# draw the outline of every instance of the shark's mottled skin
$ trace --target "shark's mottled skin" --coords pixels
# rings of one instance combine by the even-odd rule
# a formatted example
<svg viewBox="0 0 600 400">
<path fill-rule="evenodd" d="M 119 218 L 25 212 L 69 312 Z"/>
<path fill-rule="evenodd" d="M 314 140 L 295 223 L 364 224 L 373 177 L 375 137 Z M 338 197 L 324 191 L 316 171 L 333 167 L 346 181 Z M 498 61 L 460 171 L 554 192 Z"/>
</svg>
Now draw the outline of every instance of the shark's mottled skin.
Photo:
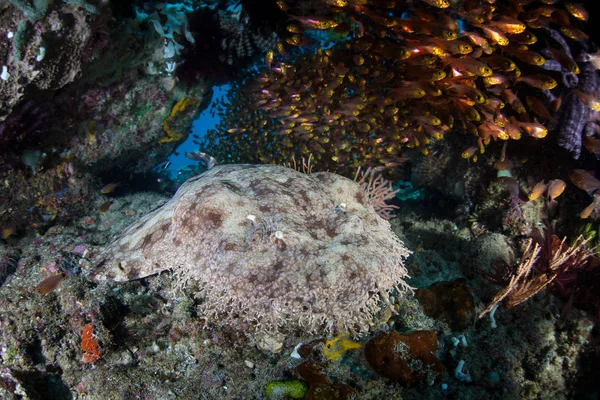
<svg viewBox="0 0 600 400">
<path fill-rule="evenodd" d="M 101 254 L 94 276 L 97 280 L 125 281 L 144 277 L 169 269 L 174 271 L 180 286 L 191 280 L 198 283 L 198 295 L 207 298 L 202 307 L 205 313 L 219 319 L 243 320 L 261 330 L 281 330 L 282 326 L 303 327 L 311 331 L 342 328 L 363 331 L 369 326 L 382 294 L 392 289 L 406 290 L 404 260 L 409 253 L 391 229 L 389 223 L 377 215 L 361 187 L 351 180 L 332 173 L 305 174 L 286 167 L 271 165 L 220 165 L 184 183 L 171 200 L 130 227 Z"/>
</svg>

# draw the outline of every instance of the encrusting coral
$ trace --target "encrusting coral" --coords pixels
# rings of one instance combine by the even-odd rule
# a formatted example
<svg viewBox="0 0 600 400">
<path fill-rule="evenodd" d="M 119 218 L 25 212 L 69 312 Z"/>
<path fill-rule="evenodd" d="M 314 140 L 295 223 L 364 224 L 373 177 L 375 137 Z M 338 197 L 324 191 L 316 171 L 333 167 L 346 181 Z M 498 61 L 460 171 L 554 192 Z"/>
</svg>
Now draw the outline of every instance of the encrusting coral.
<svg viewBox="0 0 600 400">
<path fill-rule="evenodd" d="M 200 305 L 202 315 L 209 320 L 237 326 L 250 331 L 283 333 L 299 329 L 310 332 L 337 331 L 349 330 L 355 334 L 367 331 L 381 302 L 386 300 L 388 291 L 396 289 L 400 294 L 411 289 L 404 281 L 409 276 L 403 264 L 409 252 L 390 228 L 390 224 L 378 215 L 369 199 L 369 195 L 357 182 L 329 172 L 305 174 L 288 167 L 272 165 L 221 165 L 185 182 L 171 200 L 130 227 L 100 254 L 94 276 L 97 280 L 126 281 L 144 277 L 169 269 L 173 270 L 179 288 L 195 281 L 198 285 L 197 296 L 207 299 Z"/>
</svg>

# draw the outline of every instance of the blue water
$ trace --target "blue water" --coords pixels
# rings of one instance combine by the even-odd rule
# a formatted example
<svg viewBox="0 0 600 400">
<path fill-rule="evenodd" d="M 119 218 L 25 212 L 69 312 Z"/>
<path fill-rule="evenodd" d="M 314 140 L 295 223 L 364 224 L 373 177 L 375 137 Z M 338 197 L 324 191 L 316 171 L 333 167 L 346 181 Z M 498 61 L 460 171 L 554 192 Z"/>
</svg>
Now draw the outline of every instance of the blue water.
<svg viewBox="0 0 600 400">
<path fill-rule="evenodd" d="M 166 170 L 173 177 L 177 176 L 179 170 L 191 165 L 196 165 L 197 161 L 191 160 L 184 156 L 186 153 L 193 152 L 198 150 L 198 145 L 194 144 L 193 139 L 201 143 L 205 136 L 210 129 L 214 129 L 221 119 L 215 112 L 213 117 L 210 112 L 216 102 L 223 99 L 230 87 L 228 84 L 220 86 L 213 86 L 213 94 L 210 105 L 203 111 L 193 123 L 192 127 L 192 131 L 188 137 L 176 150 L 169 158 L 168 161 L 162 163 L 155 169 L 163 168 L 166 163 L 170 163 Z M 192 136 L 197 134 L 197 137 Z"/>
</svg>

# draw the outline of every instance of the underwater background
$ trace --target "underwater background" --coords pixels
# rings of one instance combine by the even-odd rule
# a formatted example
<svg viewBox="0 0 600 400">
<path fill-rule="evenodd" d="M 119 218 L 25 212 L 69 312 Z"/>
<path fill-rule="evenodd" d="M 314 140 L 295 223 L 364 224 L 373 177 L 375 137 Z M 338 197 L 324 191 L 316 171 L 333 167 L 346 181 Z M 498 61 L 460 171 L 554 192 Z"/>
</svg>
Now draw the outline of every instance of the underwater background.
<svg viewBox="0 0 600 400">
<path fill-rule="evenodd" d="M 600 134 L 600 6 L 593 0 L 206 0 L 202 1 L 82 0 L 0 0 L 0 399 L 599 399 L 600 341 L 600 182 L 599 178 Z"/>
</svg>

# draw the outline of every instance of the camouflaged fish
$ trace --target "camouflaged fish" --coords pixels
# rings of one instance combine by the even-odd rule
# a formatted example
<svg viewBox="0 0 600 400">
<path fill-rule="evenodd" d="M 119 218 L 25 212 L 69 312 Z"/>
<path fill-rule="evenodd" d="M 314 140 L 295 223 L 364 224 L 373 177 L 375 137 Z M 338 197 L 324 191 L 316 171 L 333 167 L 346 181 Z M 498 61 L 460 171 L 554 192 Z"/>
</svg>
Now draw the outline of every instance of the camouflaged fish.
<svg viewBox="0 0 600 400">
<path fill-rule="evenodd" d="M 329 172 L 306 174 L 287 167 L 272 165 L 219 165 L 185 182 L 170 201 L 142 218 L 130 227 L 101 253 L 93 277 L 98 280 L 125 281 L 146 277 L 167 270 L 172 270 L 178 287 L 195 281 L 198 296 L 206 299 L 200 307 L 205 316 L 233 324 L 242 322 L 262 331 L 280 331 L 298 328 L 313 331 L 348 329 L 363 332 L 373 323 L 373 315 L 380 306 L 381 294 L 385 299 L 389 290 L 410 291 L 404 280 L 408 276 L 403 264 L 409 252 L 390 228 L 389 223 L 377 215 L 360 185 L 351 180 Z"/>
</svg>

